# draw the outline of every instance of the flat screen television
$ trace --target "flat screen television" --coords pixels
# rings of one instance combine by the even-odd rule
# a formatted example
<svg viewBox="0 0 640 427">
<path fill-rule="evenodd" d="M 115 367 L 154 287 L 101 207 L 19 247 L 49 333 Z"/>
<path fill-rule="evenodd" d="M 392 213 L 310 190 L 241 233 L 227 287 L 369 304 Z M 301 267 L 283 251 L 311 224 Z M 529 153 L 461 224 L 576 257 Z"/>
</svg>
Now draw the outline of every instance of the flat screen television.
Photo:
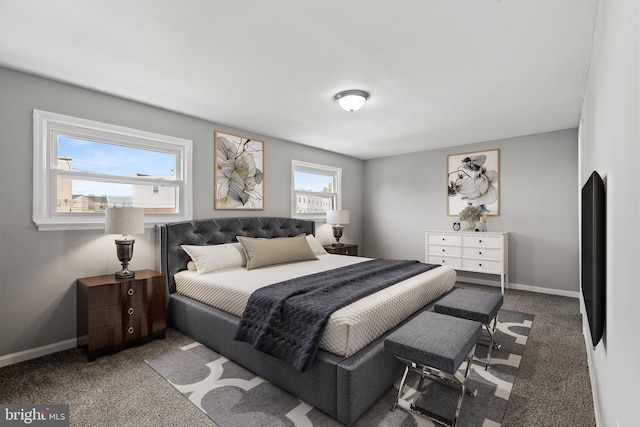
<svg viewBox="0 0 640 427">
<path fill-rule="evenodd" d="M 604 331 L 606 310 L 606 202 L 604 182 L 598 173 L 594 171 L 582 188 L 582 227 L 581 234 L 582 240 L 581 287 L 593 346 L 595 347 L 602 338 Z"/>
</svg>

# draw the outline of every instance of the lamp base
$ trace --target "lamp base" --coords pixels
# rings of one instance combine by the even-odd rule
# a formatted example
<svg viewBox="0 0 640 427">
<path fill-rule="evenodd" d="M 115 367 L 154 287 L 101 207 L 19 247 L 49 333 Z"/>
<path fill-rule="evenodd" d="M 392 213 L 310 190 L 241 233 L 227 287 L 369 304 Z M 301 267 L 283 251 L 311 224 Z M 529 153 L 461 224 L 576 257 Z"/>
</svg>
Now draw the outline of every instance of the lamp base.
<svg viewBox="0 0 640 427">
<path fill-rule="evenodd" d="M 336 242 L 332 243 L 332 246 L 337 247 L 341 247 L 345 245 L 339 241 L 342 236 L 344 227 L 340 225 L 335 225 L 331 228 L 333 228 L 333 233 L 334 237 L 336 240 Z"/>
<path fill-rule="evenodd" d="M 128 278 L 134 278 L 135 276 L 135 271 L 131 271 L 127 269 L 125 269 L 115 273 L 115 278 L 121 279 Z"/>
<path fill-rule="evenodd" d="M 118 239 L 115 240 L 117 251 L 117 255 L 120 262 L 121 260 L 122 270 L 115 273 L 115 278 L 120 279 L 126 279 L 135 277 L 135 272 L 128 269 L 128 264 L 132 257 L 133 252 L 133 248 L 135 240 L 133 239 Z"/>
<path fill-rule="evenodd" d="M 343 247 L 344 245 L 343 243 L 339 242 L 336 242 L 332 243 L 332 246 L 335 247 Z"/>
</svg>

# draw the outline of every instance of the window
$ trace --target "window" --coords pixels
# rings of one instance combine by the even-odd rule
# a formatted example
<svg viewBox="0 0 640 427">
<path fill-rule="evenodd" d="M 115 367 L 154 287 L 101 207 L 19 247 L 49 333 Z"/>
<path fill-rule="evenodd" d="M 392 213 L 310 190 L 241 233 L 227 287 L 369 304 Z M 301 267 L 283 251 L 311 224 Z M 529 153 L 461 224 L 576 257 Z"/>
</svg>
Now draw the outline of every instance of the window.
<svg viewBox="0 0 640 427">
<path fill-rule="evenodd" d="M 39 230 L 97 229 L 104 228 L 104 210 L 109 207 L 143 207 L 145 211 L 145 222 L 150 223 L 186 220 L 192 219 L 192 188 L 191 181 L 192 141 L 38 110 L 34 110 L 33 219 Z"/>
<path fill-rule="evenodd" d="M 325 219 L 327 210 L 341 209 L 341 169 L 333 167 L 310 163 L 292 160 L 292 216 L 296 218 L 313 219 Z"/>
</svg>

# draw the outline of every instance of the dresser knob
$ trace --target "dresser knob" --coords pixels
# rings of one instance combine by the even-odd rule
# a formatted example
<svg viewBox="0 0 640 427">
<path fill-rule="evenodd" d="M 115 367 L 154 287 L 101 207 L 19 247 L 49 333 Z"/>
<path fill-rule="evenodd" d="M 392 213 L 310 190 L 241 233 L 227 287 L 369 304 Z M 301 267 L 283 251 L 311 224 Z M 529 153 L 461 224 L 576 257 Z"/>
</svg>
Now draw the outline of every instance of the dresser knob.
<svg viewBox="0 0 640 427">
<path fill-rule="evenodd" d="M 482 255 L 482 253 L 483 252 L 479 251 L 479 255 Z"/>
<path fill-rule="evenodd" d="M 483 240 L 479 239 L 479 243 L 482 243 L 482 241 Z"/>
<path fill-rule="evenodd" d="M 134 292 L 133 288 L 129 288 L 127 292 L 129 296 L 131 296 L 135 293 Z"/>
<path fill-rule="evenodd" d="M 442 238 L 442 241 L 445 241 L 445 238 Z"/>
<path fill-rule="evenodd" d="M 443 265 L 445 262 L 445 260 L 442 260 Z"/>
<path fill-rule="evenodd" d="M 479 264 L 480 268 L 482 265 L 480 262 Z"/>
<path fill-rule="evenodd" d="M 127 312 L 129 315 L 133 315 L 134 314 L 134 310 L 131 306 L 127 311 Z"/>
<path fill-rule="evenodd" d="M 442 252 L 445 252 L 445 249 L 443 247 Z"/>
<path fill-rule="evenodd" d="M 129 327 L 127 330 L 127 331 L 129 334 L 133 334 L 134 333 L 134 329 L 133 327 Z"/>
</svg>

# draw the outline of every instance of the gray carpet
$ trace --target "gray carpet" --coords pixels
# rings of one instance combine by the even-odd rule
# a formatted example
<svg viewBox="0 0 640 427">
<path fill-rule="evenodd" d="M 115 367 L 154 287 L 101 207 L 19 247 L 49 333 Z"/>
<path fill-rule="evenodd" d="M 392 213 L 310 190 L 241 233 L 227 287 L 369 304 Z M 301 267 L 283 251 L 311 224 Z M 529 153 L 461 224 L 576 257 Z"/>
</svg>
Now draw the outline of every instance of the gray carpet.
<svg viewBox="0 0 640 427">
<path fill-rule="evenodd" d="M 149 360 L 149 364 L 187 398 L 222 427 L 246 426 L 299 427 L 319 426 L 340 427 L 341 424 L 288 393 L 271 384 L 201 344 L 196 342 Z M 486 371 L 483 366 L 473 364 L 467 383 L 468 388 L 477 392 L 476 397 L 465 397 L 458 424 L 469 427 L 487 427 L 500 425 L 533 321 L 532 315 L 502 310 L 499 314 L 499 320 L 495 336 L 501 347 L 492 351 L 492 368 Z M 404 388 L 400 406 L 408 409 L 411 402 L 449 419 L 453 417 L 458 396 L 458 388 L 440 382 L 426 381 L 422 395 L 416 391 L 419 383 L 419 376 L 411 371 Z M 397 395 L 397 383 L 355 423 L 355 427 L 383 426 L 388 425 L 416 426 L 424 424 L 424 418 L 410 411 L 398 410 L 390 413 L 391 405 Z M 479 345 L 476 350 L 476 356 L 483 360 L 486 356 L 487 347 Z M 466 365 L 462 364 L 461 373 Z"/>
<path fill-rule="evenodd" d="M 98 358 L 95 362 L 87 363 L 82 351 L 73 349 L 6 367 L 0 369 L 0 403 L 69 403 L 71 426 L 155 426 L 213 426 L 217 425 L 148 366 L 145 361 L 192 342 L 193 340 L 169 328 L 166 340 L 156 340 L 141 346 L 127 349 L 115 354 Z M 578 299 L 513 290 L 506 290 L 503 308 L 534 314 L 535 319 L 512 392 L 505 411 L 503 426 L 595 426 L 595 422 Z M 465 288 L 499 293 L 497 288 L 462 284 Z"/>
</svg>

